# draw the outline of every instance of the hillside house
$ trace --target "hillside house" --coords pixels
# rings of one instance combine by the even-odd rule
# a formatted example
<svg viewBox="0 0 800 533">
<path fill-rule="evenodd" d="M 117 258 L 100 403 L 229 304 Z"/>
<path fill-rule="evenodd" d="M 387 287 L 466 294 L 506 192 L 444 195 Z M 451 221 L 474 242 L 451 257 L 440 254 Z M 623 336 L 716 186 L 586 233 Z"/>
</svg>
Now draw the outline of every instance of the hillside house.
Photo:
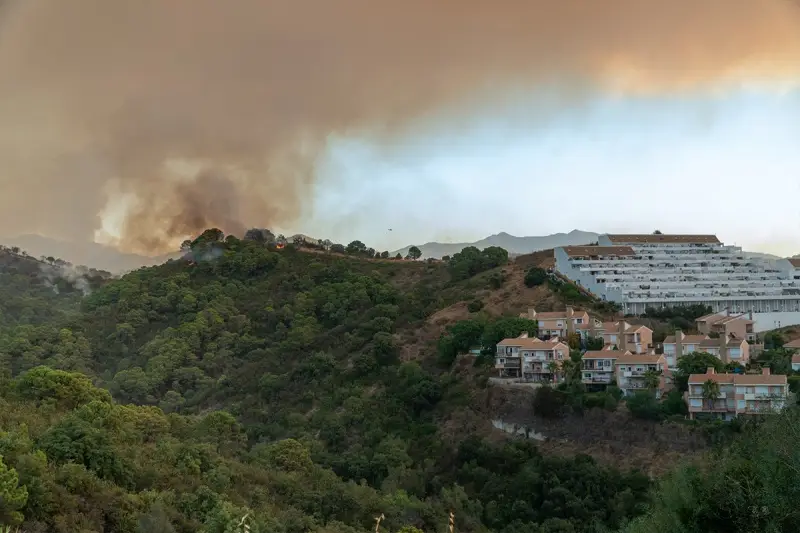
<svg viewBox="0 0 800 533">
<path fill-rule="evenodd" d="M 676 368 L 677 360 L 684 355 L 687 355 L 697 351 L 702 351 L 699 344 L 709 339 L 708 335 L 703 334 L 699 335 L 686 335 L 680 330 L 676 330 L 675 335 L 667 336 L 663 342 L 663 352 L 668 367 L 672 369 Z"/>
<path fill-rule="evenodd" d="M 615 381 L 615 364 L 619 356 L 624 355 L 626 356 L 633 355 L 629 352 L 622 352 L 617 350 L 607 349 L 585 352 L 582 357 L 582 382 L 587 385 L 607 385 Z"/>
<path fill-rule="evenodd" d="M 708 368 L 706 374 L 691 374 L 688 383 L 689 389 L 685 395 L 689 410 L 689 415 L 692 420 L 699 414 L 729 420 L 741 414 L 766 414 L 779 412 L 785 406 L 788 395 L 788 384 L 786 375 L 772 375 L 769 368 L 763 368 L 761 374 L 719 374 L 712 368 Z M 714 391 L 705 385 L 709 381 L 716 383 L 719 388 L 714 398 L 710 397 Z"/>
<path fill-rule="evenodd" d="M 731 315 L 727 312 L 707 315 L 696 319 L 696 326 L 699 333 L 705 335 L 711 336 L 728 337 L 732 335 L 739 339 L 743 339 L 753 343 L 756 341 L 756 335 L 754 331 L 754 321 L 744 314 L 738 315 Z"/>
<path fill-rule="evenodd" d="M 552 338 L 546 341 L 534 338 L 529 338 L 526 333 L 519 337 L 500 341 L 497 346 L 495 367 L 498 371 L 499 377 L 509 377 L 522 378 L 529 381 L 554 381 L 557 377 L 561 362 L 569 357 L 569 346 L 556 337 Z"/>
<path fill-rule="evenodd" d="M 668 369 L 663 355 L 640 354 L 624 354 L 617 357 L 615 364 L 615 371 L 617 386 L 622 390 L 624 395 L 630 395 L 637 391 L 648 389 L 648 381 L 651 374 L 656 373 L 660 375 L 655 389 L 656 397 L 660 398 L 666 389 L 666 380 Z"/>
<path fill-rule="evenodd" d="M 602 330 L 600 333 L 606 346 L 616 347 L 620 351 L 629 351 L 635 354 L 652 352 L 653 342 L 652 338 L 653 332 L 650 328 L 642 325 L 632 325 L 625 321 L 618 322 L 607 322 L 602 324 Z"/>
<path fill-rule="evenodd" d="M 796 339 L 796 340 L 791 341 L 783 345 L 783 348 L 790 350 L 796 350 L 800 351 L 800 339 Z"/>
<path fill-rule="evenodd" d="M 734 335 L 729 337 L 710 338 L 702 341 L 699 346 L 699 351 L 709 353 L 716 356 L 724 363 L 735 362 L 745 366 L 750 359 L 750 346 L 748 342 L 742 338 L 736 338 Z"/>
<path fill-rule="evenodd" d="M 800 354 L 796 354 L 792 356 L 791 361 L 791 365 L 792 371 L 796 371 L 794 372 L 800 371 Z"/>
<path fill-rule="evenodd" d="M 537 322 L 539 337 L 557 337 L 566 338 L 573 333 L 579 333 L 584 340 L 589 337 L 595 329 L 599 328 L 602 323 L 598 320 L 593 318 L 584 310 L 576 310 L 571 307 L 567 307 L 564 311 L 548 312 L 538 312 L 533 308 L 529 308 L 527 313 L 520 315 L 523 317 Z"/>
</svg>

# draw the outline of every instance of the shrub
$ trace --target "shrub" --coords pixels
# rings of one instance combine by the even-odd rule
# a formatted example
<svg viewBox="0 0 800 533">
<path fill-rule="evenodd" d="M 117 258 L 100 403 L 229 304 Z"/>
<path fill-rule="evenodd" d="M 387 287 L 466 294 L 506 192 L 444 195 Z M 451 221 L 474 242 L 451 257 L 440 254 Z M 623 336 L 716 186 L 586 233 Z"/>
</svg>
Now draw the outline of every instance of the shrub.
<svg viewBox="0 0 800 533">
<path fill-rule="evenodd" d="M 662 401 L 661 406 L 663 414 L 667 416 L 681 415 L 685 416 L 689 412 L 681 392 L 677 389 L 673 389 L 666 394 Z"/>
<path fill-rule="evenodd" d="M 634 417 L 646 420 L 660 420 L 662 416 L 661 407 L 652 391 L 638 391 L 626 399 L 626 403 L 629 410 Z"/>
<path fill-rule="evenodd" d="M 545 283 L 547 279 L 547 272 L 543 269 L 538 267 L 534 267 L 528 270 L 524 278 L 524 285 L 530 288 L 541 285 Z"/>
<path fill-rule="evenodd" d="M 470 302 L 469 303 L 467 307 L 469 312 L 474 313 L 480 311 L 484 306 L 483 302 L 477 299 Z"/>
<path fill-rule="evenodd" d="M 583 407 L 587 409 L 596 408 L 606 409 L 607 410 L 612 411 L 616 410 L 618 403 L 617 398 L 607 392 L 597 392 L 595 393 L 588 393 L 583 396 Z"/>
<path fill-rule="evenodd" d="M 788 377 L 788 382 L 789 388 L 791 392 L 796 393 L 800 392 L 800 375 L 793 375 Z"/>
<path fill-rule="evenodd" d="M 554 389 L 549 386 L 542 386 L 536 390 L 533 400 L 533 410 L 535 414 L 544 418 L 558 418 L 562 416 L 568 400 L 567 393 Z"/>
</svg>

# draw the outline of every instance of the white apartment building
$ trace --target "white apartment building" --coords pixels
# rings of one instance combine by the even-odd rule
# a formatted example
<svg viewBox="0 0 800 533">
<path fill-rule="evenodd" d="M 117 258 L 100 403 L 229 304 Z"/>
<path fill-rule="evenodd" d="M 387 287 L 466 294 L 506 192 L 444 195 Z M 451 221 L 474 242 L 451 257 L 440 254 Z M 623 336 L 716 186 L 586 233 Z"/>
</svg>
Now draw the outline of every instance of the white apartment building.
<svg viewBox="0 0 800 533">
<path fill-rule="evenodd" d="M 784 259 L 778 260 L 750 256 L 739 247 L 722 244 L 715 235 L 607 235 L 599 236 L 597 246 L 568 246 L 555 249 L 556 271 L 594 294 L 601 299 L 618 303 L 625 314 L 643 314 L 648 307 L 656 308 L 700 304 L 710 306 L 713 312 L 752 313 L 755 331 L 763 331 L 782 326 L 800 324 L 800 261 Z"/>
</svg>

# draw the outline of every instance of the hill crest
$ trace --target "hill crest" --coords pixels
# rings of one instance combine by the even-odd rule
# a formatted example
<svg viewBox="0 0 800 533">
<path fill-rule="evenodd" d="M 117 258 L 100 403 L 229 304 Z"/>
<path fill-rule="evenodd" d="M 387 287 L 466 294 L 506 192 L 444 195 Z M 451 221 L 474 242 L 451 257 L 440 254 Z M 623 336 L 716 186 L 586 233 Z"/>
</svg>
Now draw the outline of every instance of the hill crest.
<svg viewBox="0 0 800 533">
<path fill-rule="evenodd" d="M 417 246 L 422 253 L 422 258 L 440 258 L 447 255 L 452 255 L 459 252 L 465 247 L 472 246 L 482 249 L 492 246 L 496 246 L 506 249 L 510 255 L 522 255 L 562 246 L 589 244 L 597 240 L 599 234 L 575 229 L 568 233 L 559 233 L 542 236 L 526 236 L 518 237 L 505 232 L 494 234 L 475 242 L 451 243 L 430 242 Z M 409 248 L 414 245 L 410 245 L 390 253 L 394 255 L 399 253 L 404 257 L 408 252 Z"/>
</svg>

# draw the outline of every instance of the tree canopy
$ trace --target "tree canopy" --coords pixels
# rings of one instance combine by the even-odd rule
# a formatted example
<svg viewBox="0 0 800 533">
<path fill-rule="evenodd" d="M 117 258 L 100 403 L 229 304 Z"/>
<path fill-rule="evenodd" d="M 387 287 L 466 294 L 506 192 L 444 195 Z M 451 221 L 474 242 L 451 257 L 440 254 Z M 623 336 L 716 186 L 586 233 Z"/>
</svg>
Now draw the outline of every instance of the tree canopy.
<svg viewBox="0 0 800 533">
<path fill-rule="evenodd" d="M 453 303 L 468 290 L 468 277 L 507 264 L 508 254 L 499 248 L 459 253 L 447 263 L 374 260 L 376 252 L 357 240 L 339 249 L 336 244 L 322 245 L 320 254 L 301 251 L 265 230 L 252 230 L 241 240 L 212 228 L 186 243 L 183 258 L 96 283 L 88 294 L 79 292 L 66 299 L 51 290 L 37 312 L 16 316 L 0 330 L 0 349 L 4 387 L 0 388 L 0 510 L 7 525 L 21 523 L 25 531 L 201 532 L 232 532 L 246 514 L 253 533 L 364 532 L 374 529 L 374 517 L 383 513 L 382 531 L 437 531 L 450 510 L 456 511 L 460 531 L 593 531 L 600 526 L 615 528 L 639 512 L 650 482 L 643 476 L 604 467 L 585 457 L 553 458 L 541 456 L 533 444 L 487 442 L 478 437 L 454 443 L 438 424 L 468 400 L 465 384 L 430 360 L 402 357 L 402 339 L 408 339 L 436 311 Z M 447 333 L 457 351 L 477 345 L 489 350 L 503 337 L 535 332 L 535 323 L 516 317 L 490 319 L 479 314 L 475 323 L 456 324 Z M 39 289 L 32 279 L 6 287 L 14 298 Z M 499 272 L 490 283 L 504 283 Z"/>
</svg>

